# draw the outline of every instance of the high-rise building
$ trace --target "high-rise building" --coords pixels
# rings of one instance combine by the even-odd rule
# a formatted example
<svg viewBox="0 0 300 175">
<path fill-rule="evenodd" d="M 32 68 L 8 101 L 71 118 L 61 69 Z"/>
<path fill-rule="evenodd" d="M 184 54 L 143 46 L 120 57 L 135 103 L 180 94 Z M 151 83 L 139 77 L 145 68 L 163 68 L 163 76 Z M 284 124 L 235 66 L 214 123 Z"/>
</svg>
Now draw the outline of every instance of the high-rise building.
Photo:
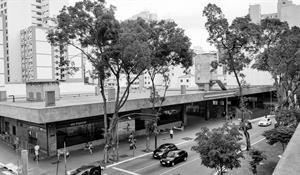
<svg viewBox="0 0 300 175">
<path fill-rule="evenodd" d="M 58 46 L 51 46 L 47 39 L 47 32 L 48 28 L 32 26 L 21 31 L 21 54 L 22 64 L 21 62 L 22 70 L 22 78 L 23 82 L 36 81 L 51 81 L 55 80 L 64 81 L 83 81 L 82 68 L 82 55 L 80 51 L 74 48 L 65 46 L 61 48 Z M 70 67 L 74 66 L 72 67 L 77 70 L 72 72 L 65 66 L 67 65 L 61 66 L 61 62 L 67 59 L 70 61 Z"/>
<path fill-rule="evenodd" d="M 22 69 L 21 46 L 21 42 L 20 31 L 27 28 L 31 26 L 37 26 L 41 27 L 45 24 L 42 20 L 47 17 L 52 17 L 58 14 L 59 10 L 65 5 L 68 5 L 68 0 L 0 0 L 0 12 L 3 16 L 4 22 L 3 22 L 5 29 L 3 37 L 5 41 L 4 50 L 4 57 L 5 83 L 22 83 Z"/>
<path fill-rule="evenodd" d="M 300 27 L 300 23 L 299 19 L 300 15 L 300 5 L 298 5 L 294 4 L 291 0 L 278 0 L 277 5 L 277 12 L 275 13 L 265 14 L 261 14 L 260 5 L 258 4 L 249 6 L 249 14 L 252 21 L 252 22 L 257 23 L 259 23 L 261 19 L 270 18 L 274 18 L 279 19 L 282 21 L 286 21 L 289 25 L 290 27 L 295 26 L 296 26 Z"/>
<path fill-rule="evenodd" d="M 5 82 L 5 71 L 4 64 L 5 60 L 4 55 L 4 40 L 3 36 L 4 36 L 5 27 L 3 24 L 2 26 L 4 17 L 3 15 L 0 15 L 0 87 L 4 86 Z"/>
<path fill-rule="evenodd" d="M 141 18 L 147 21 L 156 20 L 157 20 L 157 14 L 153 13 L 151 13 L 148 11 L 143 11 L 139 13 L 131 17 L 133 18 L 130 19 L 134 19 Z"/>
</svg>

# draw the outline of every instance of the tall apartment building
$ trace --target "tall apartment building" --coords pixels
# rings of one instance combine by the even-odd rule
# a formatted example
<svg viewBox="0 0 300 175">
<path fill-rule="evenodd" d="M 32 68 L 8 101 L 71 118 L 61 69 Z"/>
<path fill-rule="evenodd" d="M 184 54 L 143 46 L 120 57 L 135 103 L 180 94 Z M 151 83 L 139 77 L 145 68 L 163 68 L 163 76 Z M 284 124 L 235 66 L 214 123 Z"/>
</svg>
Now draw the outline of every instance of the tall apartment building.
<svg viewBox="0 0 300 175">
<path fill-rule="evenodd" d="M 58 46 L 51 46 L 47 39 L 47 30 L 49 29 L 42 27 L 32 26 L 25 29 L 21 31 L 21 54 L 22 78 L 23 82 L 34 81 L 50 81 L 54 80 L 67 81 L 83 81 L 82 68 L 82 55 L 80 51 L 70 46 L 68 47 L 59 48 Z M 68 74 L 69 71 L 65 68 L 68 66 L 60 66 L 62 56 L 64 60 L 69 59 L 70 61 L 77 70 L 78 71 L 73 71 L 73 74 Z"/>
<path fill-rule="evenodd" d="M 38 26 L 42 27 L 44 25 L 43 20 L 46 17 L 51 17 L 58 14 L 59 10 L 65 5 L 68 5 L 68 0 L 0 0 L 0 13 L 4 15 L 4 24 L 5 28 L 4 35 L 5 44 L 4 45 L 4 57 L 5 83 L 22 83 L 22 68 L 20 31 L 29 27 L 30 26 Z"/>
<path fill-rule="evenodd" d="M 261 14 L 261 8 L 259 4 L 249 6 L 249 14 L 252 21 L 252 22 L 257 23 L 259 23 L 261 19 L 270 18 L 274 18 L 279 19 L 282 21 L 286 21 L 291 26 L 289 27 L 296 26 L 300 27 L 300 23 L 299 19 L 300 15 L 300 5 L 298 5 L 294 4 L 291 0 L 278 0 L 277 5 L 277 12 L 275 13 L 265 14 Z"/>
<path fill-rule="evenodd" d="M 4 17 L 3 15 L 0 15 L 0 82 L 0 87 L 4 86 L 5 82 L 5 73 L 4 64 L 5 60 L 4 55 L 4 36 L 5 26 L 1 24 L 3 24 L 4 20 L 3 21 Z"/>
</svg>

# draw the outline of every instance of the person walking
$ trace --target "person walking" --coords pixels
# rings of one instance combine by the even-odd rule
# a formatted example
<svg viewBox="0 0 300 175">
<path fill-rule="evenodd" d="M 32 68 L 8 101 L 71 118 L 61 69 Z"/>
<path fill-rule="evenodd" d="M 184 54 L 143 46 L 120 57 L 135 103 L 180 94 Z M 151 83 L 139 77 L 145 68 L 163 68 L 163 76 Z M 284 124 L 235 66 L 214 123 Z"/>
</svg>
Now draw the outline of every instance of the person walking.
<svg viewBox="0 0 300 175">
<path fill-rule="evenodd" d="M 171 140 L 172 138 L 173 140 L 173 136 L 174 132 L 172 127 L 169 132 Z"/>
<path fill-rule="evenodd" d="M 92 142 L 89 142 L 88 144 L 88 148 L 91 155 L 93 152 L 92 150 L 93 148 Z"/>
<path fill-rule="evenodd" d="M 35 155 L 34 160 L 38 162 L 39 160 L 39 151 L 40 147 L 37 143 L 34 147 L 34 153 Z"/>
<path fill-rule="evenodd" d="M 17 152 L 17 151 L 19 147 L 19 138 L 17 137 L 15 137 L 13 146 L 15 151 Z"/>
</svg>

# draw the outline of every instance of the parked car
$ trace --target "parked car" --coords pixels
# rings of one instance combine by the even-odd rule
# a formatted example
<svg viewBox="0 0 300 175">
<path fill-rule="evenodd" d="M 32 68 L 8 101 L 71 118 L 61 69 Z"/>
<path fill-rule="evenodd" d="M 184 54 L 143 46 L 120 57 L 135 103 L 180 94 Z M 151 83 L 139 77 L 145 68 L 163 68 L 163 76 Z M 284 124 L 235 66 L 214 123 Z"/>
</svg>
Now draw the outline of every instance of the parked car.
<svg viewBox="0 0 300 175">
<path fill-rule="evenodd" d="M 273 123 L 272 122 L 269 115 L 266 116 L 258 122 L 258 126 L 269 126 Z"/>
<path fill-rule="evenodd" d="M 98 165 L 89 165 L 87 166 L 83 166 L 74 170 L 71 171 L 66 174 L 70 175 L 101 175 L 101 172 L 104 168 L 102 166 Z"/>
<path fill-rule="evenodd" d="M 163 144 L 153 151 L 153 158 L 158 159 L 160 159 L 166 157 L 169 151 L 178 150 L 178 149 L 176 145 L 172 143 L 167 143 Z"/>
<path fill-rule="evenodd" d="M 176 151 L 172 151 L 168 152 L 167 156 L 164 158 L 160 160 L 161 165 L 164 166 L 173 166 L 178 163 L 184 161 L 186 161 L 188 156 L 188 153 L 184 150 L 174 150 Z"/>
</svg>

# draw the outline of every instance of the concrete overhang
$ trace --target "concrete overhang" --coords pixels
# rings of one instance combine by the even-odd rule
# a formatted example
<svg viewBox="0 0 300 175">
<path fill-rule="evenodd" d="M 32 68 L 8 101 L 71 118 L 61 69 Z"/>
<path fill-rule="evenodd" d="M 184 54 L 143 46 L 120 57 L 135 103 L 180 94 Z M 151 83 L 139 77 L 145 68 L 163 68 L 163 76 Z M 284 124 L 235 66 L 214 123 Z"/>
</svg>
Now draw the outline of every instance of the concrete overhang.
<svg viewBox="0 0 300 175">
<path fill-rule="evenodd" d="M 44 102 L 14 102 L 16 103 L 8 102 L 0 102 L 0 116 L 3 116 L 20 120 L 22 120 L 40 124 L 55 122 L 59 121 L 89 117 L 100 115 L 103 115 L 103 103 L 100 96 L 95 96 L 91 97 L 77 97 L 71 100 L 62 98 L 62 99 L 56 102 L 56 106 L 46 107 Z M 187 91 L 188 94 L 180 95 L 180 91 L 172 92 L 167 92 L 165 103 L 164 101 L 163 106 L 167 106 L 181 104 L 186 104 L 209 100 L 219 99 L 233 97 L 237 96 L 238 92 L 238 89 L 231 89 L 224 91 Z M 121 110 L 121 112 L 130 111 L 141 109 L 151 108 L 152 106 L 149 100 L 149 93 L 144 94 L 131 95 Z M 276 89 L 272 86 L 256 86 L 243 89 L 243 94 L 246 95 L 261 93 L 266 92 L 273 91 Z M 108 113 L 113 113 L 114 109 L 114 102 L 107 102 L 107 109 Z"/>
</svg>

